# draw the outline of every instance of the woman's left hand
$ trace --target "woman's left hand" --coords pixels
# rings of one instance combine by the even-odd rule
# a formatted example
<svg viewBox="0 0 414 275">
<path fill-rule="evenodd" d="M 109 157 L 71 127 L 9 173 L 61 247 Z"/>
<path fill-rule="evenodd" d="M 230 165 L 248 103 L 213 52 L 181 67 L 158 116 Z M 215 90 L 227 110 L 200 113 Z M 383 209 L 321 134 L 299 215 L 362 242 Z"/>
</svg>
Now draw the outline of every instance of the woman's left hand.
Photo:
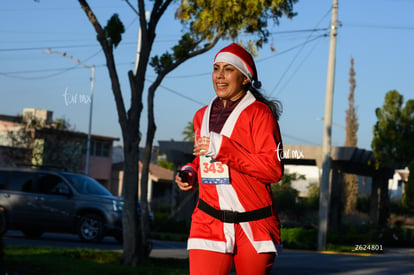
<svg viewBox="0 0 414 275">
<path fill-rule="evenodd" d="M 200 137 L 195 144 L 193 152 L 193 155 L 197 156 L 204 155 L 208 152 L 210 143 L 210 138 L 208 137 L 202 136 L 204 137 Z"/>
</svg>

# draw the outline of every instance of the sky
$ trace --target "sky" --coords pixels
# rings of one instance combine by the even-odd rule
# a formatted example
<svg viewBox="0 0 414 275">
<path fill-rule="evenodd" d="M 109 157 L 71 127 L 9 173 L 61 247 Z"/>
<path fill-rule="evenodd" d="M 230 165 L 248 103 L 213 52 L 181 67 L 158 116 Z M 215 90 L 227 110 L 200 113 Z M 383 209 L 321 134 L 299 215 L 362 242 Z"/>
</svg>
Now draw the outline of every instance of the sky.
<svg viewBox="0 0 414 275">
<path fill-rule="evenodd" d="M 93 84 L 92 134 L 122 138 L 117 112 L 103 53 L 99 45 L 93 28 L 77 1 L 35 0 L 16 1 L 3 0 L 0 11 L 0 115 L 20 115 L 25 107 L 52 110 L 54 118 L 65 118 L 77 131 L 88 132 L 89 122 L 92 66 L 96 66 Z M 338 19 L 340 25 L 337 37 L 333 111 L 332 146 L 343 146 L 345 133 L 345 113 L 348 105 L 350 61 L 353 57 L 356 76 L 355 100 L 359 125 L 358 134 L 358 147 L 371 151 L 372 131 L 376 122 L 375 109 L 382 106 L 387 92 L 396 90 L 403 95 L 405 100 L 414 99 L 414 20 L 412 16 L 414 0 L 339 0 Z M 332 0 L 299 0 L 294 9 L 298 14 L 293 19 L 281 18 L 279 25 L 269 25 L 270 37 L 255 59 L 263 94 L 269 98 L 279 100 L 283 105 L 283 112 L 279 122 L 284 143 L 294 145 L 321 145 L 323 141 L 324 114 L 329 50 Z M 215 94 L 211 82 L 212 61 L 216 52 L 233 41 L 221 41 L 214 49 L 200 56 L 188 60 L 165 78 L 155 96 L 155 115 L 157 127 L 154 145 L 160 140 L 183 140 L 182 132 L 197 110 L 210 102 Z M 130 105 L 130 89 L 127 77 L 127 72 L 134 69 L 137 51 L 138 31 L 137 16 L 124 0 L 89 0 L 90 5 L 103 26 L 115 12 L 119 15 L 126 29 L 121 44 L 115 49 L 115 58 L 126 107 Z M 170 49 L 181 35 L 183 28 L 174 16 L 176 6 L 172 5 L 159 23 L 153 54 L 161 54 Z M 141 131 L 145 137 L 147 117 L 145 92 L 144 97 L 144 111 L 141 117 Z M 155 78 L 155 73 L 150 68 L 145 79 L 147 88 Z"/>
</svg>

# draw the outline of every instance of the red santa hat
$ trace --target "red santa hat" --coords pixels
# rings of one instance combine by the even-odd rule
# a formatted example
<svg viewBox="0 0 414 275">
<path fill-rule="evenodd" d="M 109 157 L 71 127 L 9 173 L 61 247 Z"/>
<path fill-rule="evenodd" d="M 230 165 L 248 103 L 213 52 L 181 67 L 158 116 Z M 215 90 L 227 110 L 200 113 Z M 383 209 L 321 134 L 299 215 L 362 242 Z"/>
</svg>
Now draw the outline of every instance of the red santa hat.
<svg viewBox="0 0 414 275">
<path fill-rule="evenodd" d="M 250 53 L 241 46 L 235 43 L 232 43 L 221 50 L 217 53 L 214 59 L 214 64 L 218 62 L 223 62 L 231 64 L 244 74 L 253 84 L 256 88 L 260 88 L 261 84 L 258 80 L 256 67 L 253 58 Z"/>
</svg>

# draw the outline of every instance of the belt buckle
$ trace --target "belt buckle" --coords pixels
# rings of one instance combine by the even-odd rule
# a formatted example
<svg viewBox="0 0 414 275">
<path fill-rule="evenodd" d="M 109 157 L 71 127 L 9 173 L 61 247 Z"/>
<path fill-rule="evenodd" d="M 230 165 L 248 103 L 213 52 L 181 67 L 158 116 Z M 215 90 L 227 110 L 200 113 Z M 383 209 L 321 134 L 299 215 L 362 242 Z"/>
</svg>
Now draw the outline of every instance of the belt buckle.
<svg viewBox="0 0 414 275">
<path fill-rule="evenodd" d="M 222 219 L 224 223 L 238 223 L 238 218 L 237 220 L 238 214 L 238 212 L 227 210 L 222 210 Z"/>
</svg>

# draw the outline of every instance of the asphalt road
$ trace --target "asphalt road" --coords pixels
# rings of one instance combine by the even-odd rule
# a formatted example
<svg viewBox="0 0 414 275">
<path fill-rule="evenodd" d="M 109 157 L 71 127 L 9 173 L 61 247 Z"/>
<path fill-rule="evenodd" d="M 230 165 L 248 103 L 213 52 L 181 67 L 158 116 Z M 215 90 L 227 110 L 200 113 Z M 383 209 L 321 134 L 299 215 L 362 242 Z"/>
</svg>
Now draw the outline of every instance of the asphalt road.
<svg viewBox="0 0 414 275">
<path fill-rule="evenodd" d="M 408 249 L 385 248 L 383 254 L 376 254 L 369 256 L 361 256 L 346 254 L 330 254 L 311 251 L 290 250 L 286 249 L 276 258 L 272 274 L 277 275 L 311 274 L 320 275 L 328 274 L 353 275 L 371 274 L 380 275 L 393 275 L 402 274 L 407 275 L 411 274 L 414 275 L 414 254 Z M 10 231 L 4 237 L 5 245 L 41 246 L 64 247 L 73 247 L 90 248 L 108 250 L 117 250 L 121 251 L 122 247 L 112 238 L 105 238 L 102 243 L 97 244 L 93 244 L 82 242 L 76 235 L 50 234 L 46 234 L 37 240 L 26 239 L 20 232 L 14 231 Z M 181 258 L 183 259 L 188 258 L 188 253 L 185 248 L 185 243 L 177 242 L 154 241 L 150 257 Z"/>
<path fill-rule="evenodd" d="M 325 254 L 317 252 L 290 250 L 285 250 L 281 255 L 276 258 L 272 274 L 276 275 L 311 274 L 339 274 L 346 275 L 350 274 L 357 275 L 368 274 L 379 275 L 414 274 L 414 254 L 410 253 L 409 249 L 384 249 L 384 253 L 368 256 L 363 256 L 339 254 Z"/>
</svg>

